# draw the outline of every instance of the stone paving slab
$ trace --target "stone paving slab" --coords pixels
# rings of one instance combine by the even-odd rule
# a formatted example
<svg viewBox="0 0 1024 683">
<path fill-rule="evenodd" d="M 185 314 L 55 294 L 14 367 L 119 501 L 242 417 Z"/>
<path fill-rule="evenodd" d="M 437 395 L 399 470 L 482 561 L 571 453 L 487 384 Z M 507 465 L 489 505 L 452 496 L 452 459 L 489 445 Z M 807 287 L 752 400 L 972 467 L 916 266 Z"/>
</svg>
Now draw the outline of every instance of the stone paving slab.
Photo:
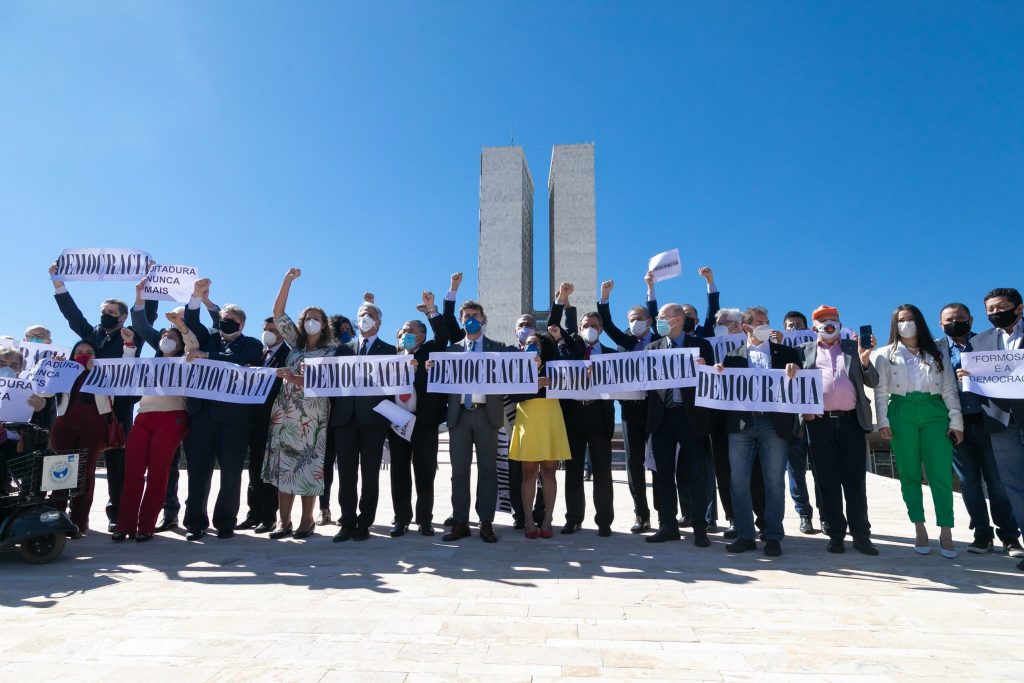
<svg viewBox="0 0 1024 683">
<path fill-rule="evenodd" d="M 1005 555 L 970 556 L 963 548 L 971 538 L 962 501 L 956 500 L 958 559 L 915 555 L 897 482 L 869 475 L 869 503 L 879 557 L 827 554 L 823 536 L 801 536 L 789 510 L 782 558 L 766 558 L 761 552 L 729 555 L 719 535 L 707 550 L 694 547 L 685 532 L 683 542 L 651 546 L 627 531 L 632 519 L 624 472 L 615 471 L 616 522 L 613 538 L 600 539 L 592 525 L 574 536 L 531 541 L 511 529 L 511 517 L 498 514 L 498 545 L 483 544 L 475 536 L 452 545 L 413 533 L 397 540 L 386 537 L 391 511 L 387 472 L 382 475 L 381 502 L 373 537 L 365 543 L 330 543 L 336 527 L 320 528 L 311 539 L 274 541 L 243 531 L 230 540 L 184 541 L 183 532 L 162 534 L 148 544 L 114 544 L 99 530 L 71 543 L 57 562 L 39 567 L 22 564 L 16 552 L 0 554 L 0 682 L 52 678 L 56 667 L 75 681 L 393 681 L 705 680 L 710 681 L 895 681 L 926 677 L 932 680 L 1021 680 L 1015 654 L 1024 635 L 1024 576 Z M 437 478 L 436 518 L 448 514 L 449 469 L 443 462 Z M 100 499 L 91 518 L 95 529 L 106 528 Z"/>
</svg>

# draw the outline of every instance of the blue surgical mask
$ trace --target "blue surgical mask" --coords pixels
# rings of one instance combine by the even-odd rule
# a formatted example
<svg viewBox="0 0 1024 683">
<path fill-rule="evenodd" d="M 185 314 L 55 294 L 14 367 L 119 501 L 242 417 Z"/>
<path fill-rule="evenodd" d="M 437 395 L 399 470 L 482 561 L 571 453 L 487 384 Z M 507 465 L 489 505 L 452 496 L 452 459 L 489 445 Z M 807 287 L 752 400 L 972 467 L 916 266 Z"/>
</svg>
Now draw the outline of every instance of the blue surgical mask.
<svg viewBox="0 0 1024 683">
<path fill-rule="evenodd" d="M 40 337 L 28 337 L 26 340 L 29 342 L 42 344 L 46 342 L 45 341 L 44 339 Z"/>
<path fill-rule="evenodd" d="M 417 342 L 416 335 L 412 333 L 404 333 L 401 339 L 401 344 L 404 349 L 408 350 L 412 350 L 416 346 Z"/>
<path fill-rule="evenodd" d="M 4 377 L 11 378 L 16 377 L 18 373 L 14 369 L 10 367 L 0 367 L 0 377 Z"/>
<path fill-rule="evenodd" d="M 670 330 L 670 326 L 667 320 L 658 320 L 656 326 L 658 334 L 664 337 L 668 335 Z"/>
<path fill-rule="evenodd" d="M 481 324 L 479 320 L 475 318 L 471 317 L 465 321 L 464 326 L 465 331 L 469 334 L 475 334 L 481 331 Z"/>
<path fill-rule="evenodd" d="M 530 343 L 525 346 L 524 350 L 528 352 L 532 352 L 539 353 L 540 349 L 535 343 Z"/>
<path fill-rule="evenodd" d="M 340 333 L 339 339 L 340 339 L 341 343 L 346 343 L 350 342 L 353 338 L 352 333 L 345 331 Z"/>
</svg>

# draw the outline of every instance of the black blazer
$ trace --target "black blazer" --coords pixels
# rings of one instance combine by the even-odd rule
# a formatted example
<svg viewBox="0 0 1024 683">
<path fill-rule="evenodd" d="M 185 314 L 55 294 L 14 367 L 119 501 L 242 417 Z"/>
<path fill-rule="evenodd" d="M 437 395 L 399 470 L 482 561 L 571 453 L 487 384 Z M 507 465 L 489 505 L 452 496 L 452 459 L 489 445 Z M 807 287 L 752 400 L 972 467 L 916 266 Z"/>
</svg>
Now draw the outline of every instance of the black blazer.
<svg viewBox="0 0 1024 683">
<path fill-rule="evenodd" d="M 386 418 L 373 410 L 376 405 L 388 397 L 382 396 L 332 397 L 329 426 L 334 427 L 341 427 L 349 425 L 353 421 L 362 426 L 375 426 L 386 428 L 390 425 Z M 378 336 L 368 351 L 367 355 L 397 355 L 397 348 L 385 342 Z M 357 354 L 361 337 L 346 344 L 342 344 L 338 346 L 335 356 L 348 356 Z"/>
<path fill-rule="evenodd" d="M 777 344 L 769 340 L 771 363 L 771 368 L 779 370 L 785 368 L 788 363 L 802 364 L 801 354 L 797 349 Z M 787 441 L 798 433 L 798 414 L 770 413 L 773 424 L 779 437 Z M 739 347 L 728 353 L 723 360 L 723 365 L 728 368 L 748 368 L 747 344 L 745 343 Z M 750 412 L 726 411 L 726 427 L 729 433 L 741 431 L 750 416 Z"/>
<path fill-rule="evenodd" d="M 433 339 L 427 340 L 413 354 L 418 363 L 415 377 L 417 430 L 421 424 L 436 431 L 438 425 L 446 419 L 447 407 L 447 394 L 441 393 L 427 393 L 427 372 L 425 366 L 431 352 L 445 352 L 448 347 L 448 330 L 442 316 L 436 316 L 427 320 L 434 334 Z"/>
<path fill-rule="evenodd" d="M 683 401 L 683 413 L 691 429 L 698 438 L 703 438 L 709 433 L 711 421 L 711 410 L 706 408 L 695 405 L 695 388 L 680 388 Z M 664 390 L 654 390 L 648 391 L 647 410 L 647 429 L 652 433 L 660 428 L 666 414 L 664 399 Z M 697 348 L 700 356 L 709 367 L 715 363 L 713 346 L 702 338 L 687 334 L 684 338 L 683 348 Z M 670 349 L 670 340 L 665 337 L 649 344 L 648 349 Z"/>
<path fill-rule="evenodd" d="M 604 429 L 609 440 L 614 434 L 614 402 L 610 400 L 600 400 L 592 402 L 585 407 L 582 402 L 571 399 L 564 399 L 560 401 L 567 427 L 582 424 L 583 414 L 584 409 L 596 403 L 601 411 L 601 425 Z M 584 360 L 588 343 L 576 332 L 570 332 L 561 326 L 563 306 L 554 302 L 547 322 L 548 326 L 555 325 L 559 327 L 561 336 L 565 340 L 565 344 L 559 345 L 559 356 L 565 360 Z M 615 354 L 617 350 L 599 343 L 602 354 Z"/>
<path fill-rule="evenodd" d="M 276 379 L 268 394 L 266 401 L 262 404 L 258 404 L 252 405 L 254 416 L 257 420 L 268 420 L 272 411 L 275 400 L 280 391 L 284 380 Z M 265 367 L 272 368 L 281 368 L 286 366 L 288 356 L 292 348 L 286 342 L 282 342 Z M 261 352 L 261 359 L 259 365 L 262 365 L 263 352 Z"/>
<path fill-rule="evenodd" d="M 455 302 L 445 298 L 443 305 L 443 310 L 442 315 L 449 339 L 449 344 L 457 344 L 465 338 L 465 332 L 455 316 Z M 573 306 L 569 306 L 565 308 L 566 329 L 573 334 L 578 331 L 577 309 Z M 538 332 L 546 332 L 543 329 Z"/>
<path fill-rule="evenodd" d="M 621 330 L 613 322 L 609 303 L 598 303 L 598 312 L 601 316 L 605 332 L 619 347 L 628 352 L 636 350 L 638 339 L 632 333 Z M 619 400 L 623 420 L 632 424 L 640 423 L 646 428 L 648 413 L 647 398 L 634 400 Z M 649 314 L 653 304 L 652 320 L 657 317 L 657 301 L 652 301 L 647 303 Z M 652 326 L 651 331 L 651 344 L 662 338 Z"/>
</svg>

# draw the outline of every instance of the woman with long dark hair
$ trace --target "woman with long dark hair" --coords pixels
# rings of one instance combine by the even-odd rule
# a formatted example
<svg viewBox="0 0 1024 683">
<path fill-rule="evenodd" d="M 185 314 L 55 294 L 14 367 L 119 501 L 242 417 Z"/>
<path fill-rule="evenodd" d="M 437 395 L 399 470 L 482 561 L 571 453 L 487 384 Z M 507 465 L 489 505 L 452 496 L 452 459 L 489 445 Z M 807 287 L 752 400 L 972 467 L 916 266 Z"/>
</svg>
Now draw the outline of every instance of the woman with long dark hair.
<svg viewBox="0 0 1024 683">
<path fill-rule="evenodd" d="M 954 371 L 946 355 L 939 350 L 919 309 L 911 304 L 897 306 L 891 317 L 889 344 L 878 351 L 873 361 L 880 378 L 875 389 L 875 408 L 879 434 L 892 442 L 892 451 L 898 467 L 903 497 L 916 533 L 915 552 L 925 555 L 930 553 L 930 543 L 924 517 L 921 474 L 922 464 L 931 490 L 937 523 L 940 528 L 940 552 L 944 558 L 957 557 L 951 534 L 953 523 L 952 474 L 952 446 L 963 440 L 963 423 Z"/>
</svg>

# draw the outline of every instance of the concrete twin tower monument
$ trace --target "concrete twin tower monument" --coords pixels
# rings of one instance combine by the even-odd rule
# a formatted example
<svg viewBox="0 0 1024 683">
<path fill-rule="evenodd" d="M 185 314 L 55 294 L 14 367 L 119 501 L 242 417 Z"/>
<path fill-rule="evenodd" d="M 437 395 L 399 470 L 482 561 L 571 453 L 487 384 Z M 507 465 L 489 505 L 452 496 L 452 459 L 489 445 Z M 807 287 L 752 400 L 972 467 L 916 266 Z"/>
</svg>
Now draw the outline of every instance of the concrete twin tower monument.
<svg viewBox="0 0 1024 683">
<path fill-rule="evenodd" d="M 534 184 L 522 147 L 485 147 L 481 154 L 479 222 L 478 293 L 487 313 L 489 336 L 511 341 L 515 320 L 525 312 L 535 312 L 541 330 L 547 313 L 534 308 L 533 211 Z M 580 311 L 592 310 L 597 299 L 596 217 L 593 143 L 553 146 L 548 182 L 550 280 L 546 295 L 548 302 L 560 282 L 572 282 L 576 287 L 573 303 L 582 307 Z"/>
</svg>

